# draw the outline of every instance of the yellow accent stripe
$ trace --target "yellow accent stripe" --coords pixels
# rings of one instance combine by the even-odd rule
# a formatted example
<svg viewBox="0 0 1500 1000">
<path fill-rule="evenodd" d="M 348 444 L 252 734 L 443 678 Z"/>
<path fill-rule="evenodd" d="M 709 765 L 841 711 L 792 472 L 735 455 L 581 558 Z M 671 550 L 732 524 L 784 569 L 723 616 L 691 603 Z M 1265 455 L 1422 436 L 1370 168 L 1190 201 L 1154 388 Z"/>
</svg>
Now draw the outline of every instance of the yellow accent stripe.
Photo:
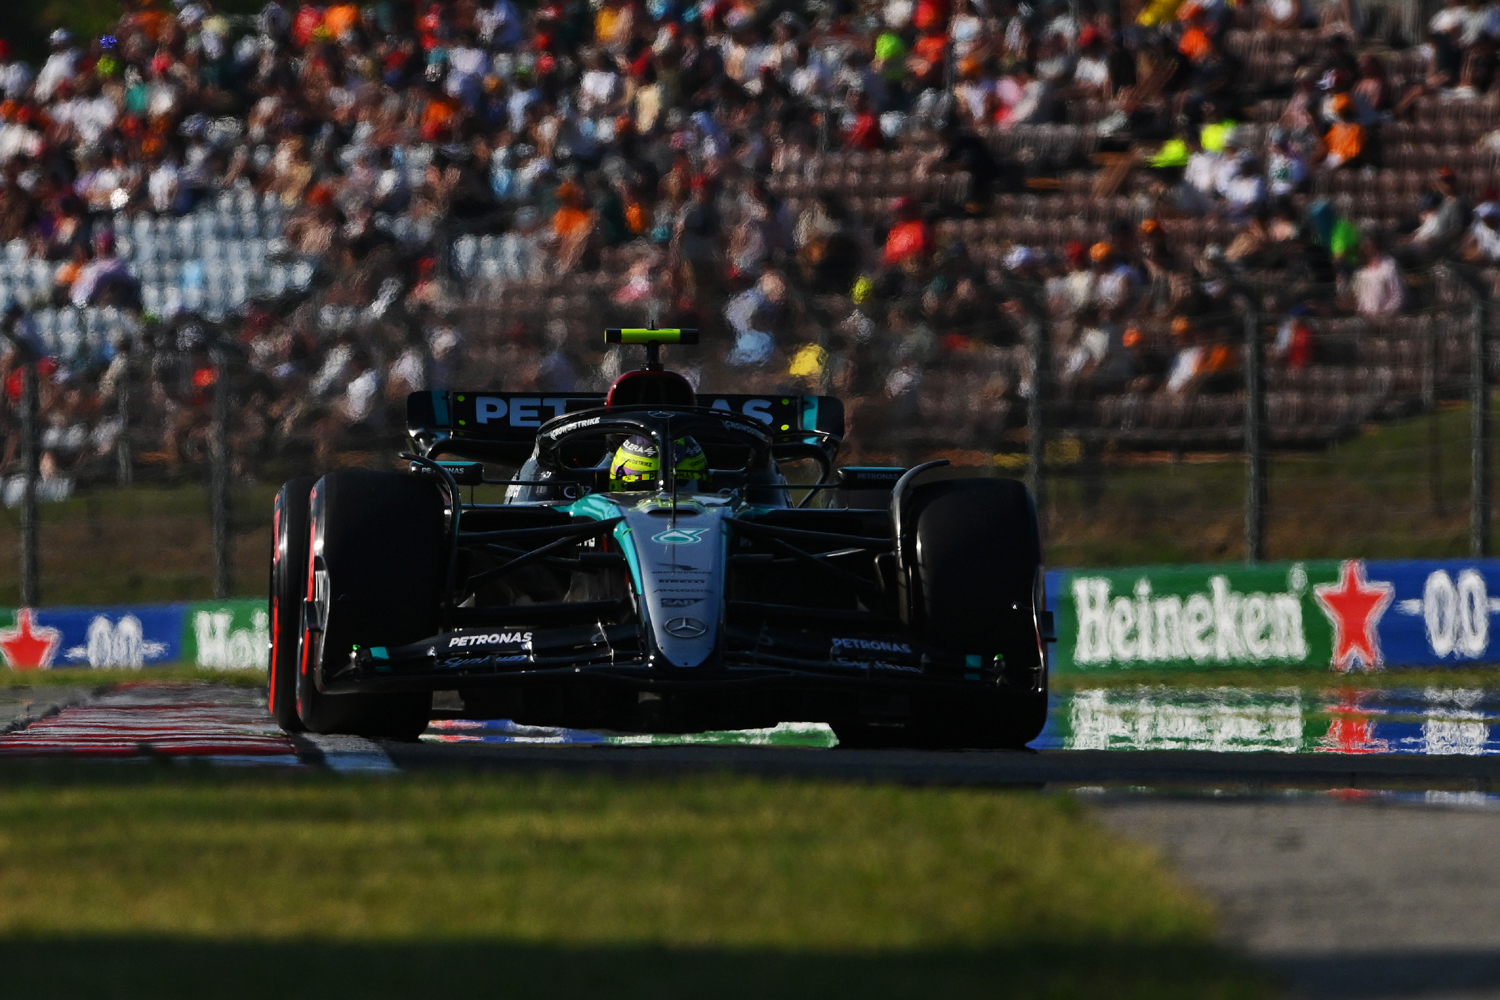
<svg viewBox="0 0 1500 1000">
<path fill-rule="evenodd" d="M 680 341 L 681 333 L 680 329 L 621 328 L 620 333 L 620 342 L 627 344 L 638 344 L 651 342 L 664 343 L 676 343 Z"/>
</svg>

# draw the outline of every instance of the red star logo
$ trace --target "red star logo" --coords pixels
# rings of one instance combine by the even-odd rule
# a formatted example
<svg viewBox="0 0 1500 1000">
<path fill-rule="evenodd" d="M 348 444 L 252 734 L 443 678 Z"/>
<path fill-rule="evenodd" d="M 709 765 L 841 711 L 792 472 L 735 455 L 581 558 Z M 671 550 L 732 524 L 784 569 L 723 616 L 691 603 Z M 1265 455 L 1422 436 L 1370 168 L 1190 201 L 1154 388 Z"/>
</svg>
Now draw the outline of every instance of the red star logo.
<svg viewBox="0 0 1500 1000">
<path fill-rule="evenodd" d="M 1315 598 L 1334 628 L 1332 666 L 1342 673 L 1354 668 L 1356 659 L 1365 670 L 1378 668 L 1382 662 L 1377 626 L 1393 595 L 1393 584 L 1385 581 L 1370 582 L 1365 579 L 1363 563 L 1359 560 L 1348 560 L 1341 564 L 1340 581 L 1336 584 L 1320 584 L 1313 587 Z"/>
<path fill-rule="evenodd" d="M 1329 707 L 1330 723 L 1328 731 L 1318 742 L 1316 749 L 1323 752 L 1360 753 L 1381 753 L 1389 751 L 1389 742 L 1375 736 L 1375 724 L 1369 712 L 1360 706 L 1366 692 L 1343 692 L 1338 703 Z"/>
<path fill-rule="evenodd" d="M 62 639 L 61 630 L 46 626 L 38 627 L 34 625 L 34 609 L 22 608 L 17 611 L 16 626 L 13 630 L 0 630 L 0 650 L 9 668 L 17 670 L 34 670 L 49 668 Z"/>
</svg>

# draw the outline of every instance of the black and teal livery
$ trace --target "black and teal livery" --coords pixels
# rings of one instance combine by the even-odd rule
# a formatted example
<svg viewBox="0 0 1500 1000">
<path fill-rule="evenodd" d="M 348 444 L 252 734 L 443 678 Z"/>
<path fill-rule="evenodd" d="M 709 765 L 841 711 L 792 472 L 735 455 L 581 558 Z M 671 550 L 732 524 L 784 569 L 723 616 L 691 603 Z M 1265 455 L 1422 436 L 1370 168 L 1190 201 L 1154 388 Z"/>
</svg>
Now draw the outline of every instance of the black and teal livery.
<svg viewBox="0 0 1500 1000">
<path fill-rule="evenodd" d="M 287 484 L 277 498 L 277 547 L 272 570 L 272 710 L 284 727 L 410 739 L 424 728 L 434 691 L 458 691 L 467 715 L 541 725 L 674 732 L 762 727 L 790 721 L 827 721 L 846 746 L 1018 747 L 1037 736 L 1046 715 L 1045 611 L 1035 511 L 1025 488 L 1013 480 L 948 478 L 938 462 L 911 469 L 837 468 L 843 406 L 827 396 L 695 394 L 683 378 L 649 363 L 603 394 L 445 391 L 415 393 L 409 398 L 410 472 L 344 471 Z M 703 446 L 710 469 L 705 478 L 678 484 L 670 461 L 642 489 L 610 490 L 609 457 L 625 438 L 653 441 L 664 450 L 687 435 Z M 812 463 L 817 482 L 789 483 L 789 463 Z"/>
</svg>

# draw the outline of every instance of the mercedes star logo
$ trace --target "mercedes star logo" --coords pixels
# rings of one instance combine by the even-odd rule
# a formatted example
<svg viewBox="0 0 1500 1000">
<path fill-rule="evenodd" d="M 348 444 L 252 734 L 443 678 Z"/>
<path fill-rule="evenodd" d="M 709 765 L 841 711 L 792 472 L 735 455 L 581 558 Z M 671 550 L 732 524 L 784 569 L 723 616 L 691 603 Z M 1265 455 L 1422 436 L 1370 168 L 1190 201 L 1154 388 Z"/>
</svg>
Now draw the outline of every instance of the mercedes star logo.
<svg viewBox="0 0 1500 1000">
<path fill-rule="evenodd" d="M 680 617 L 668 621 L 665 626 L 665 630 L 671 635 L 681 638 L 696 638 L 706 634 L 707 626 L 702 620 L 692 617 Z"/>
</svg>

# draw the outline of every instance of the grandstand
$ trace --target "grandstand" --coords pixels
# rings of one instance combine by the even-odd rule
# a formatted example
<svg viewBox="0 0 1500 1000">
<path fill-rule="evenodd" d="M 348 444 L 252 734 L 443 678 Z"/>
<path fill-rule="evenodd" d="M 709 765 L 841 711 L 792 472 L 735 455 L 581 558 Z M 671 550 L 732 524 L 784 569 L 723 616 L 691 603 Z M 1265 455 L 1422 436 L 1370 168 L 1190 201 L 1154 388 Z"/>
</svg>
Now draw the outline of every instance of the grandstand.
<svg viewBox="0 0 1500 1000">
<path fill-rule="evenodd" d="M 398 435 L 403 392 L 449 378 L 526 388 L 602 386 L 620 363 L 593 341 L 600 326 L 652 318 L 695 323 L 706 331 L 693 376 L 752 389 L 815 388 L 849 396 L 856 449 L 904 457 L 938 447 L 1019 451 L 1039 391 L 1053 432 L 1102 448 L 1176 451 L 1235 449 L 1244 435 L 1245 312 L 1255 309 L 1271 444 L 1313 448 L 1467 391 L 1473 287 L 1494 288 L 1500 254 L 1495 183 L 1500 90 L 1491 89 L 1499 30 L 1478 7 L 1328 7 L 1277 25 L 1271 5 L 1206 2 L 1019 7 L 1001 2 L 539 5 L 499 2 L 267 7 L 254 17 L 218 14 L 209 3 L 133 4 L 108 37 L 57 35 L 39 67 L 0 51 L 0 295 L 21 297 L 55 369 L 43 419 L 75 443 L 122 419 L 140 456 L 171 469 L 201 450 L 207 341 L 222 333 L 236 345 L 236 466 L 297 454 L 317 463 Z M 114 468 L 84 444 L 53 456 L 59 468 Z M 1057 369 L 1037 379 L 1028 340 L 1045 335 Z"/>
</svg>

